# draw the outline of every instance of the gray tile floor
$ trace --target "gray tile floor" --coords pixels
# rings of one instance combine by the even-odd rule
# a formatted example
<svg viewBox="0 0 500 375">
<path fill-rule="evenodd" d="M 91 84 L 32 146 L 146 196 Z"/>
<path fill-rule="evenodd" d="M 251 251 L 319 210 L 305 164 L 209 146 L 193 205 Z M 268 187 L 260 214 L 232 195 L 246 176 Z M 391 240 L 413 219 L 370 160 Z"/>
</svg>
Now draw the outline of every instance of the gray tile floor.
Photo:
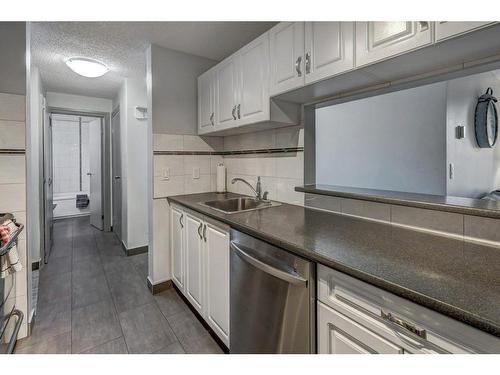
<svg viewBox="0 0 500 375">
<path fill-rule="evenodd" d="M 40 270 L 37 313 L 32 335 L 16 344 L 16 353 L 158 353 L 222 353 L 221 349 L 174 290 L 170 289 L 155 296 L 151 295 L 146 285 L 147 269 L 147 254 L 126 257 L 113 233 L 100 232 L 90 226 L 88 217 L 56 221 L 54 227 L 54 245 L 47 265 Z"/>
</svg>

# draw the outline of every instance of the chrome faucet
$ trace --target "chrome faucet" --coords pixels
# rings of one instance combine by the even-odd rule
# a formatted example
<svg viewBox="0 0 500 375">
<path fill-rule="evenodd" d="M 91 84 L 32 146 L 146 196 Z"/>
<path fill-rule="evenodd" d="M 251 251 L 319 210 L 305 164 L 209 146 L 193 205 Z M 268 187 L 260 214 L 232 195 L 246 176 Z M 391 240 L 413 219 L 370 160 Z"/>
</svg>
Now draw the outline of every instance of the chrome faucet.
<svg viewBox="0 0 500 375">
<path fill-rule="evenodd" d="M 239 181 L 244 183 L 251 189 L 254 194 L 256 199 L 259 200 L 267 200 L 268 193 L 266 190 L 262 195 L 261 179 L 260 175 L 259 177 L 258 175 L 257 182 L 255 190 L 252 185 L 247 181 L 245 179 L 239 178 L 233 178 L 231 181 L 232 185 Z"/>
</svg>

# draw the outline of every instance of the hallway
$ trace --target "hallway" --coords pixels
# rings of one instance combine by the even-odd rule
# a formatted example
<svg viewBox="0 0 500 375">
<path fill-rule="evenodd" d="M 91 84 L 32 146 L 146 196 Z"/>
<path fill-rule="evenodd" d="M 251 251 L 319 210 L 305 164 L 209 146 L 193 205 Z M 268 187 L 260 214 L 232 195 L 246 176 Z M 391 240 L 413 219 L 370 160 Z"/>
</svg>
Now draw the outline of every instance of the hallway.
<svg viewBox="0 0 500 375">
<path fill-rule="evenodd" d="M 221 349 L 173 289 L 168 290 L 154 296 L 147 290 L 146 281 L 148 269 L 148 254 L 126 257 L 113 233 L 99 231 L 90 226 L 88 217 L 54 221 L 54 243 L 48 264 L 40 271 L 38 306 L 32 336 L 17 342 L 16 353 L 22 354 L 35 353 L 104 353 L 115 354 L 138 353 L 222 353 Z"/>
</svg>

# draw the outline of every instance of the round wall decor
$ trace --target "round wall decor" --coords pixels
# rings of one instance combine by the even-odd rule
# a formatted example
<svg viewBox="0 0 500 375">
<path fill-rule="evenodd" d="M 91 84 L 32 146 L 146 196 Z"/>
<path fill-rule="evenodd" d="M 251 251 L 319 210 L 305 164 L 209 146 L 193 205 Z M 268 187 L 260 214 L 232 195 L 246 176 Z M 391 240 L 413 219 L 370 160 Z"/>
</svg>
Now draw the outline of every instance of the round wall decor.
<svg viewBox="0 0 500 375">
<path fill-rule="evenodd" d="M 485 94 L 481 95 L 478 99 L 475 111 L 475 134 L 477 143 L 480 148 L 492 148 L 496 141 L 498 134 L 498 120 L 497 111 L 495 105 L 497 99 L 493 96 L 493 92 L 491 88 L 488 88 Z"/>
</svg>

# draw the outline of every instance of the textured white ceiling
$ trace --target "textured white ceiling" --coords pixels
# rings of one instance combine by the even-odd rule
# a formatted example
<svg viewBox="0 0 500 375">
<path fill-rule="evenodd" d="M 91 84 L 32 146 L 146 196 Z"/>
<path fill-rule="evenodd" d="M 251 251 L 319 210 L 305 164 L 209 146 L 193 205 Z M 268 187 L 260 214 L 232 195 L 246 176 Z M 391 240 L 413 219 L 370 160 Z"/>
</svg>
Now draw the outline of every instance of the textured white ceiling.
<svg viewBox="0 0 500 375">
<path fill-rule="evenodd" d="M 33 22 L 32 27 L 32 61 L 40 70 L 45 90 L 66 93 L 107 98 L 111 99 L 115 97 L 123 78 L 128 77 L 145 77 L 146 66 L 145 51 L 150 43 L 183 52 L 220 61 L 247 43 L 273 26 L 276 22 Z M 84 78 L 71 71 L 65 64 L 65 59 L 76 56 L 93 58 L 103 62 L 110 68 L 110 72 L 100 78 Z"/>
</svg>

